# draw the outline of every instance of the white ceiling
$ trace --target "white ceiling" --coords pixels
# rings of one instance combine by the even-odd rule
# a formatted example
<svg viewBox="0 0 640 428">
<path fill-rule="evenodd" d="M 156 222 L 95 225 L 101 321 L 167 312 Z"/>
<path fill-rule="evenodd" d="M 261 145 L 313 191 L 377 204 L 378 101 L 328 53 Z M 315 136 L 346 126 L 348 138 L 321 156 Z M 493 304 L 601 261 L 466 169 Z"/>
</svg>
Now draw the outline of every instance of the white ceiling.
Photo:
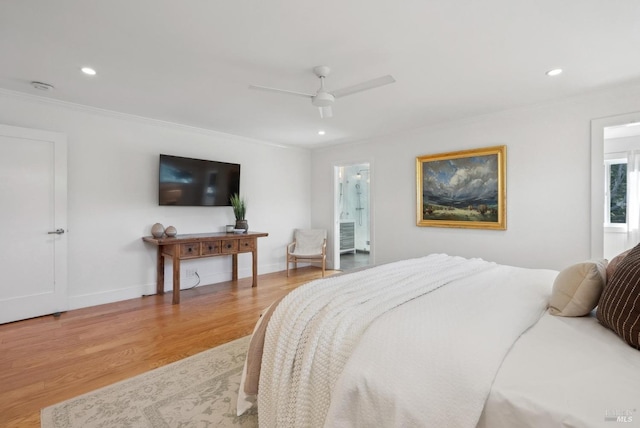
<svg viewBox="0 0 640 428">
<path fill-rule="evenodd" d="M 0 9 L 0 88 L 268 141 L 278 144 L 314 147 L 357 140 L 423 126 L 556 99 L 618 85 L 640 82 L 640 0 L 321 0 L 1 0 Z M 317 65 L 329 65 L 333 70 L 326 83 L 331 90 L 388 74 L 395 76 L 396 83 L 336 100 L 331 119 L 320 119 L 317 108 L 303 98 L 247 89 L 249 84 L 277 87 L 302 92 L 315 92 L 319 84 L 311 69 Z M 30 81 L 43 81 L 56 87 L 49 93 L 31 88 Z M 88 64 L 99 72 L 91 78 L 78 70 Z M 544 72 L 559 66 L 566 72 L 551 79 Z M 325 137 L 317 134 L 319 129 L 327 130 Z"/>
</svg>

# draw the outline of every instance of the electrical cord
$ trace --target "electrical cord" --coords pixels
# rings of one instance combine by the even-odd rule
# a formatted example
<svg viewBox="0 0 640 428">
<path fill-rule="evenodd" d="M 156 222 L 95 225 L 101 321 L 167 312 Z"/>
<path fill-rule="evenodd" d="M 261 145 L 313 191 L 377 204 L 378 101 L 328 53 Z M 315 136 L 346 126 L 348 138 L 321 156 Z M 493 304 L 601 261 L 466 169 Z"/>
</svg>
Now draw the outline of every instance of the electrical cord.
<svg viewBox="0 0 640 428">
<path fill-rule="evenodd" d="M 193 289 L 200 285 L 201 279 L 201 278 L 197 271 L 194 271 L 196 278 L 197 276 L 197 280 L 196 284 L 190 287 L 181 289 L 182 290 L 188 290 Z M 146 297 L 156 295 L 156 293 L 152 293 L 154 294 L 150 294 L 142 295 L 142 297 Z"/>
<path fill-rule="evenodd" d="M 183 289 L 185 290 L 189 290 L 195 288 L 200 284 L 201 280 L 201 279 L 197 271 L 194 271 L 195 274 L 198 279 L 195 285 L 192 286 L 188 288 Z"/>
</svg>

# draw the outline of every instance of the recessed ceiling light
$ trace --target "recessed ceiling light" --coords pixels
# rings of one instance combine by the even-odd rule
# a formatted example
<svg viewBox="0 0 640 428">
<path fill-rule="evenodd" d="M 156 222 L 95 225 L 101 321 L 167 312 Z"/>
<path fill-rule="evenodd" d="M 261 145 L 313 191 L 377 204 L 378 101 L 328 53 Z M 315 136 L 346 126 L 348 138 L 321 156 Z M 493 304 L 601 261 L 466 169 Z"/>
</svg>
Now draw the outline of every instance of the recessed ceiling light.
<svg viewBox="0 0 640 428">
<path fill-rule="evenodd" d="M 90 67 L 84 67 L 80 69 L 82 72 L 88 75 L 96 75 L 96 70 Z"/>
<path fill-rule="evenodd" d="M 318 135 L 325 135 L 326 132 L 323 130 L 319 130 L 318 133 Z"/>
<path fill-rule="evenodd" d="M 555 76 L 560 75 L 563 71 L 562 69 L 558 68 L 557 69 L 553 69 L 546 72 L 546 75 L 551 76 Z"/>
</svg>

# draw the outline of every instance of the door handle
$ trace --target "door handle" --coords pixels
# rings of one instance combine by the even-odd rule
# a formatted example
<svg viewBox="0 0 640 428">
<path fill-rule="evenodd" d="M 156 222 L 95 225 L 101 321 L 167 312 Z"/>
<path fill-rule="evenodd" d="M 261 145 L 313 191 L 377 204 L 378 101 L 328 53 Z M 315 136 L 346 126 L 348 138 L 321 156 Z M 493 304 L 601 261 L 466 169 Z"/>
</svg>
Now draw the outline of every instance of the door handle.
<svg viewBox="0 0 640 428">
<path fill-rule="evenodd" d="M 61 228 L 60 228 L 53 231 L 46 232 L 49 234 L 55 234 L 60 235 L 65 233 L 65 230 Z"/>
</svg>

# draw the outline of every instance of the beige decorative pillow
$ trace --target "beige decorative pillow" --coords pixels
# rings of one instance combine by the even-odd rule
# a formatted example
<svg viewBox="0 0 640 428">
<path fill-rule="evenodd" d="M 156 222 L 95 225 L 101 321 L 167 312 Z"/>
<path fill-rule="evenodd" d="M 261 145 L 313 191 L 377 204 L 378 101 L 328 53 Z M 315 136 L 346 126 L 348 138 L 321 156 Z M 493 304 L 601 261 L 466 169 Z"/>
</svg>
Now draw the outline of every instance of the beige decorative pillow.
<svg viewBox="0 0 640 428">
<path fill-rule="evenodd" d="M 597 305 L 606 283 L 606 274 L 607 260 L 602 260 L 588 261 L 575 264 L 564 269 L 559 273 L 554 282 L 553 289 L 549 304 L 549 311 L 552 315 L 574 317 L 588 315 Z"/>
</svg>

